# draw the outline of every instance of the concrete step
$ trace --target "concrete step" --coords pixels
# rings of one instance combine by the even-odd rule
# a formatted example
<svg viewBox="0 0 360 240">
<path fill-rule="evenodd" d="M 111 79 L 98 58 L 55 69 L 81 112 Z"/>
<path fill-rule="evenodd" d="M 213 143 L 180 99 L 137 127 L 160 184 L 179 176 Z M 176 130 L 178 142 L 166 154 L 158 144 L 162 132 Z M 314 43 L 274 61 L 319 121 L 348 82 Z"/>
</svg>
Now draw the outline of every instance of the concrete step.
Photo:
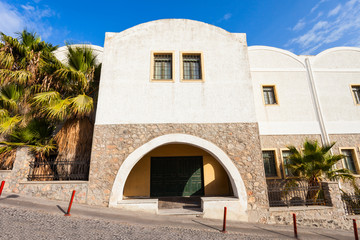
<svg viewBox="0 0 360 240">
<path fill-rule="evenodd" d="M 203 215 L 201 208 L 185 208 L 187 209 L 181 208 L 175 208 L 171 209 L 159 209 L 158 211 L 158 215 L 200 215 L 198 216 Z"/>
<path fill-rule="evenodd" d="M 179 209 L 184 208 L 182 209 L 193 208 L 201 208 L 201 198 L 199 197 L 160 197 L 158 203 L 158 208 L 161 209 Z"/>
</svg>

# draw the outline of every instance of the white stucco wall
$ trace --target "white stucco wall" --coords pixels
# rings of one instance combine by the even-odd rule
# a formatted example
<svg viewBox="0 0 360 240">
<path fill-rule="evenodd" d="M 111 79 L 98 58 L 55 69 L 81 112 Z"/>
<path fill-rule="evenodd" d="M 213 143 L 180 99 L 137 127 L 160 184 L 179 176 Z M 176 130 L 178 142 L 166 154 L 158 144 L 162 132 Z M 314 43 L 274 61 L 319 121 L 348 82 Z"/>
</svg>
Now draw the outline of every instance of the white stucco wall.
<svg viewBox="0 0 360 240">
<path fill-rule="evenodd" d="M 320 134 L 320 126 L 309 80 L 309 74 L 311 74 L 313 79 L 319 103 L 319 110 L 324 121 L 325 131 L 328 134 L 337 134 L 360 133 L 360 105 L 355 104 L 350 85 L 360 85 L 360 48 L 341 47 L 329 49 L 314 56 L 297 56 L 290 52 L 280 49 L 262 46 L 249 47 L 249 59 L 253 84 L 256 112 L 261 135 L 306 134 Z M 276 85 L 278 105 L 264 105 L 261 85 Z M 306 68 L 305 59 L 309 59 L 311 68 Z"/>
<path fill-rule="evenodd" d="M 319 54 L 314 58 L 311 59 L 311 63 L 314 74 L 314 77 L 322 110 L 324 121 L 328 134 L 360 133 L 360 105 L 356 105 L 353 98 L 351 87 L 351 85 L 360 85 L 360 48 L 341 47 L 327 50 Z"/>
<path fill-rule="evenodd" d="M 261 135 L 305 134 L 320 134 L 320 130 L 315 110 L 305 66 L 301 58 L 285 50 L 270 47 L 260 46 L 249 47 L 249 59 L 253 84 L 255 105 L 257 117 L 259 124 L 259 130 Z M 262 93 L 262 85 L 275 85 L 278 105 L 265 105 Z"/>
<path fill-rule="evenodd" d="M 180 19 L 165 19 L 139 25 L 119 33 L 106 33 L 98 104 L 96 120 L 96 124 L 156 123 L 214 123 L 237 122 L 256 122 L 253 92 L 249 69 L 245 34 L 233 34 L 214 26 L 196 21 Z M 160 82 L 150 82 L 151 51 L 174 51 L 174 71 L 175 81 L 170 83 Z M 181 51 L 202 52 L 205 82 L 180 82 L 180 55 Z"/>
</svg>

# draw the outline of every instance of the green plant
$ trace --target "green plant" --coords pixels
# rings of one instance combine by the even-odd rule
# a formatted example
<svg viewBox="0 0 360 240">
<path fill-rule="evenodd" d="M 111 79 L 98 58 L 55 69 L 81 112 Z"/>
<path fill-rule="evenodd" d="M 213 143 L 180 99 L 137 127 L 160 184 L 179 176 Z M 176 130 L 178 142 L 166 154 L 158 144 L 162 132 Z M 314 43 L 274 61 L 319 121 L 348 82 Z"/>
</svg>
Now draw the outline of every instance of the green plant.
<svg viewBox="0 0 360 240">
<path fill-rule="evenodd" d="M 296 178 L 292 181 L 306 181 L 309 189 L 306 197 L 308 201 L 316 202 L 319 197 L 323 197 L 323 192 L 321 187 L 321 183 L 324 179 L 333 180 L 337 180 L 341 179 L 346 180 L 352 180 L 354 177 L 348 169 L 335 169 L 335 164 L 343 158 L 343 155 L 333 155 L 330 151 L 335 144 L 334 142 L 329 145 L 320 146 L 317 141 L 306 140 L 303 145 L 303 149 L 298 149 L 294 146 L 288 146 L 290 153 L 289 160 L 291 162 L 285 165 L 290 169 Z"/>
</svg>

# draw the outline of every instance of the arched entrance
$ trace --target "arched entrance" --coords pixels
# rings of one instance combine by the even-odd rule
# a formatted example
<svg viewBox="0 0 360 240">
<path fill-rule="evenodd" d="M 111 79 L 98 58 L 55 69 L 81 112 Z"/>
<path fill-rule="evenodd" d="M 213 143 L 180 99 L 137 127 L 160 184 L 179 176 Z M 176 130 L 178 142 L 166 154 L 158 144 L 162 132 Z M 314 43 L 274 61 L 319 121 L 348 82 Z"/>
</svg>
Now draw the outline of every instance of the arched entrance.
<svg viewBox="0 0 360 240">
<path fill-rule="evenodd" d="M 113 185 L 109 203 L 109 207 L 118 207 L 124 200 L 124 195 L 125 185 L 130 173 L 136 164 L 150 152 L 158 147 L 171 144 L 176 145 L 189 145 L 199 149 L 205 152 L 219 163 L 225 171 L 228 177 L 229 184 L 231 187 L 234 198 L 232 199 L 231 204 L 236 205 L 236 211 L 241 213 L 242 216 L 246 216 L 247 203 L 247 199 L 245 187 L 239 172 L 232 161 L 219 147 L 208 141 L 191 135 L 181 134 L 170 134 L 168 135 L 161 136 L 152 140 L 138 148 L 127 157 L 121 166 L 118 172 Z M 204 208 L 214 208 L 217 204 L 213 202 L 213 199 L 205 199 L 204 197 L 202 207 L 204 212 L 207 210 Z M 148 192 L 148 196 L 150 196 L 152 192 Z M 204 201 L 209 201 L 209 203 L 205 204 Z M 244 217 L 240 218 L 244 221 Z M 226 203 L 229 203 L 228 199 Z"/>
</svg>

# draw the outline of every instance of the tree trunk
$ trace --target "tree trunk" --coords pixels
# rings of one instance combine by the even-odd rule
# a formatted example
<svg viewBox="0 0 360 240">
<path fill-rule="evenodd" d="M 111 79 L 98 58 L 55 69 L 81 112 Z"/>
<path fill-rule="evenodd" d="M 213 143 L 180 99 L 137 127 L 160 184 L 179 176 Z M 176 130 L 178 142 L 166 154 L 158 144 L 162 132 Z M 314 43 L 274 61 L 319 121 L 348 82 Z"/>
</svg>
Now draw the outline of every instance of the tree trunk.
<svg viewBox="0 0 360 240">
<path fill-rule="evenodd" d="M 322 197 L 322 191 L 321 182 L 319 182 L 315 180 L 310 180 L 308 183 L 308 189 L 306 197 L 306 201 L 308 205 L 317 205 L 317 201 L 321 199 Z"/>
<path fill-rule="evenodd" d="M 87 180 L 88 176 L 88 171 L 90 159 L 91 151 L 92 140 L 93 130 L 93 125 L 87 117 L 83 119 L 73 119 L 66 121 L 64 125 L 58 133 L 56 134 L 55 139 L 58 145 L 58 155 L 55 161 L 57 165 L 57 173 L 59 176 L 59 180 Z"/>
</svg>

